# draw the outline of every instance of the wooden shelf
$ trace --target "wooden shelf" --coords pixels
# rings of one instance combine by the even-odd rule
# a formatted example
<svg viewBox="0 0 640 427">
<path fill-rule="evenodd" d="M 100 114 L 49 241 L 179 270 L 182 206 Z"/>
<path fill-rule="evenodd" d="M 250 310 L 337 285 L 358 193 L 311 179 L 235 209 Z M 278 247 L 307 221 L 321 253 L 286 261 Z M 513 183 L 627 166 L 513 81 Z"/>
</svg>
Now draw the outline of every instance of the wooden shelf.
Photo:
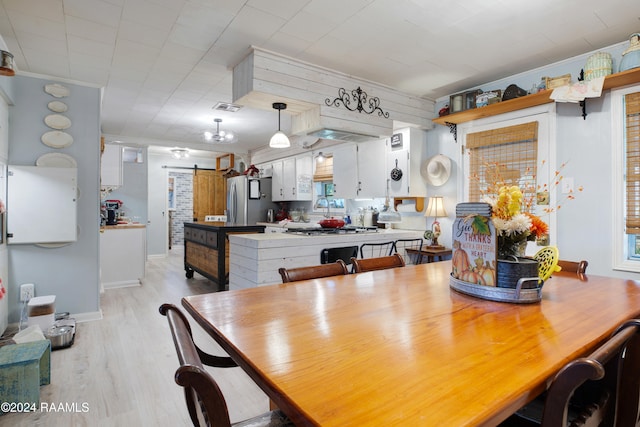
<svg viewBox="0 0 640 427">
<path fill-rule="evenodd" d="M 433 119 L 434 123 L 443 125 L 464 123 L 470 121 L 531 107 L 553 102 L 550 96 L 553 90 L 549 89 L 540 92 L 486 106 L 447 115 Z M 605 77 L 605 81 L 603 86 L 603 90 L 610 89 L 640 82 L 640 68 L 637 68 L 610 75 Z"/>
<path fill-rule="evenodd" d="M 394 208 L 397 212 L 397 207 L 398 205 L 403 203 L 404 200 L 413 201 L 415 202 L 415 212 L 419 212 L 423 211 L 425 198 L 423 197 L 411 197 L 407 196 L 405 197 L 395 197 L 394 200 Z"/>
</svg>

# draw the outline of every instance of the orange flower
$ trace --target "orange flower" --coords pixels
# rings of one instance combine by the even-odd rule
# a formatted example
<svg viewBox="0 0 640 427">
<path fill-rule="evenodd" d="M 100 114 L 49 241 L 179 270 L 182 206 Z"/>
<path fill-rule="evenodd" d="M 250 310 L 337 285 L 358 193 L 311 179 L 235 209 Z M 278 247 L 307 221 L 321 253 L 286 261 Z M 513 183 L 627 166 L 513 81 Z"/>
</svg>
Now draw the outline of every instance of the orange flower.
<svg viewBox="0 0 640 427">
<path fill-rule="evenodd" d="M 528 212 L 523 213 L 530 218 L 532 224 L 530 230 L 531 234 L 538 238 L 548 233 L 548 226 L 541 218 L 536 215 L 532 214 Z"/>
</svg>

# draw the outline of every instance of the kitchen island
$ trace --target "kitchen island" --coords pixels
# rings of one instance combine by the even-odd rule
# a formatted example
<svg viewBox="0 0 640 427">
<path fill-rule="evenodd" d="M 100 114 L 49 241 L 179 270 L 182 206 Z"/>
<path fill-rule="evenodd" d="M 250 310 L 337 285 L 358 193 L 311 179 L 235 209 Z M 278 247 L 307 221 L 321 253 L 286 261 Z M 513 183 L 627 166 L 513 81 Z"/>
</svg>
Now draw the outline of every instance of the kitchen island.
<svg viewBox="0 0 640 427">
<path fill-rule="evenodd" d="M 222 222 L 208 222 L 206 223 L 184 223 L 184 266 L 187 278 L 192 278 L 195 271 L 213 281 L 217 284 L 217 290 L 228 290 L 227 281 L 229 266 L 229 236 L 238 233 L 264 233 L 265 226 L 251 226 L 234 224 Z"/>
<path fill-rule="evenodd" d="M 377 243 L 401 239 L 422 237 L 423 232 L 416 230 L 380 229 L 376 232 L 314 235 L 308 235 L 288 233 L 272 233 L 233 235 L 229 236 L 230 245 L 229 268 L 229 289 L 234 290 L 272 284 L 281 283 L 281 277 L 278 272 L 279 267 L 293 268 L 320 264 L 320 256 L 322 249 L 347 246 L 359 246 L 364 243 Z"/>
</svg>

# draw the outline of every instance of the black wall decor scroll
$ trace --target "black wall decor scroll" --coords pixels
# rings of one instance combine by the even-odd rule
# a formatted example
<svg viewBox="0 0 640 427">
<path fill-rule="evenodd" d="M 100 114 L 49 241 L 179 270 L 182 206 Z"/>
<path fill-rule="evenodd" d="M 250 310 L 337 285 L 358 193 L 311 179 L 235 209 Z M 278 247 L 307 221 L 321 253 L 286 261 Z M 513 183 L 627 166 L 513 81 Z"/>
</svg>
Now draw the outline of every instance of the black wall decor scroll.
<svg viewBox="0 0 640 427">
<path fill-rule="evenodd" d="M 363 112 L 368 114 L 372 114 L 377 111 L 379 116 L 386 118 L 389 118 L 389 113 L 383 111 L 380 107 L 380 99 L 376 97 L 369 98 L 366 92 L 364 92 L 359 86 L 356 90 L 351 90 L 351 95 L 348 94 L 346 89 L 340 88 L 338 92 L 338 97 L 332 100 L 329 98 L 324 99 L 327 106 L 332 106 L 339 107 L 341 103 L 350 111 L 357 111 L 361 113 Z"/>
</svg>

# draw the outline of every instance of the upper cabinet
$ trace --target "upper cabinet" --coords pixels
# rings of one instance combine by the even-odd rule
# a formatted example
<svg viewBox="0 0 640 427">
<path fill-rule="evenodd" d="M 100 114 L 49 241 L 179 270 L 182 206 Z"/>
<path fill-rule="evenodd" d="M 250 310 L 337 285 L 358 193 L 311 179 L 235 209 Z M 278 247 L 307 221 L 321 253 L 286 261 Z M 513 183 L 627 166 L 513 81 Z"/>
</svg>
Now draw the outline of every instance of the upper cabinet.
<svg viewBox="0 0 640 427">
<path fill-rule="evenodd" d="M 104 150 L 101 156 L 101 181 L 100 183 L 101 187 L 118 187 L 122 186 L 122 180 L 123 176 L 122 171 L 122 147 L 115 145 L 105 145 Z"/>
<path fill-rule="evenodd" d="M 385 180 L 389 178 L 390 192 L 390 197 L 426 197 L 427 190 L 425 181 L 420 174 L 420 168 L 425 159 L 426 147 L 426 133 L 421 130 L 413 128 L 405 128 L 394 133 L 393 137 L 387 140 L 389 146 L 386 157 Z"/>
<path fill-rule="evenodd" d="M 286 158 L 272 163 L 272 201 L 305 201 L 312 200 L 312 155 L 309 153 L 301 156 Z"/>
<path fill-rule="evenodd" d="M 385 166 L 386 139 L 380 139 L 354 144 L 347 144 L 333 147 L 333 173 L 334 197 L 346 199 L 383 197 L 385 193 L 386 178 L 382 172 Z"/>
</svg>

